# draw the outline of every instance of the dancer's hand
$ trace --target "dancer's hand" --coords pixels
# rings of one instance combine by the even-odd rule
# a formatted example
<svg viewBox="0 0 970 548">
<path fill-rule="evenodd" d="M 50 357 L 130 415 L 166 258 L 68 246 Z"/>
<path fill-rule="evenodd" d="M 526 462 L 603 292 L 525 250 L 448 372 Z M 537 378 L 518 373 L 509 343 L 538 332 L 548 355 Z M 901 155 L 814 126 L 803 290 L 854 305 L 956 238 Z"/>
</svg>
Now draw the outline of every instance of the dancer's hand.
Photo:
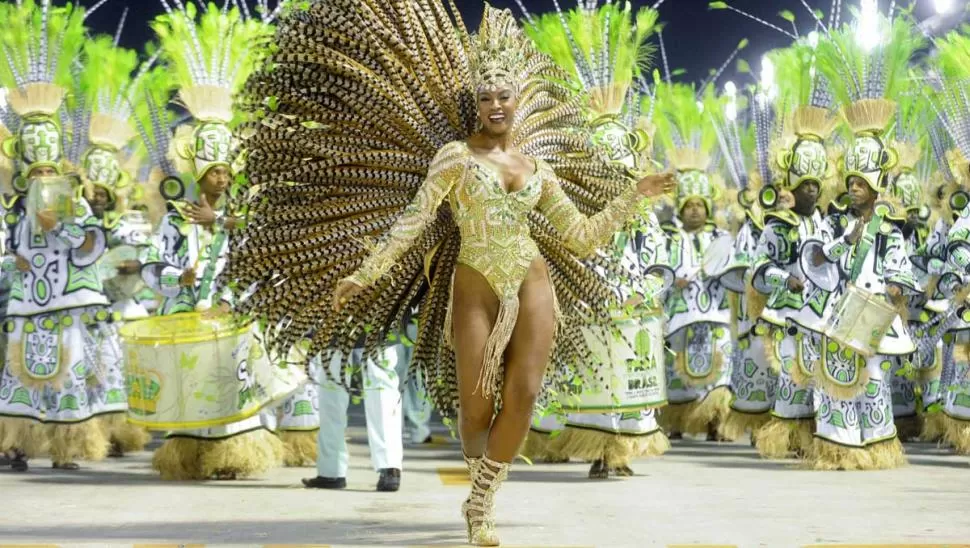
<svg viewBox="0 0 970 548">
<path fill-rule="evenodd" d="M 216 216 L 215 212 L 203 194 L 198 204 L 188 204 L 186 207 L 186 214 L 190 223 L 200 225 L 207 228 L 212 227 L 216 220 Z"/>
<path fill-rule="evenodd" d="M 690 281 L 684 278 L 677 278 L 674 283 L 674 285 L 677 289 L 681 289 L 682 290 L 686 288 L 690 285 Z"/>
<path fill-rule="evenodd" d="M 186 269 L 182 274 L 179 279 L 179 283 L 181 287 L 194 287 L 196 282 L 196 272 L 192 269 Z"/>
<path fill-rule="evenodd" d="M 804 286 L 803 282 L 794 276 L 790 276 L 787 281 L 787 286 L 788 290 L 794 293 L 800 293 L 804 290 Z"/>
<path fill-rule="evenodd" d="M 51 209 L 44 209 L 37 212 L 36 216 L 41 229 L 45 232 L 49 232 L 55 228 L 57 224 L 56 214 Z"/>
<path fill-rule="evenodd" d="M 854 245 L 858 242 L 862 235 L 863 229 L 863 224 L 861 221 L 857 221 L 851 233 L 846 236 L 846 241 L 850 244 Z"/>
<path fill-rule="evenodd" d="M 26 259 L 21 256 L 17 255 L 15 261 L 16 267 L 20 272 L 25 273 L 29 272 L 31 268 L 30 262 Z"/>
<path fill-rule="evenodd" d="M 902 297 L 902 291 L 900 287 L 896 285 L 888 285 L 886 288 L 886 292 L 890 299 L 895 301 Z"/>
<path fill-rule="evenodd" d="M 362 291 L 364 288 L 356 283 L 346 279 L 338 282 L 337 286 L 334 292 L 334 296 L 333 307 L 335 311 L 339 313 L 349 301 Z"/>
<path fill-rule="evenodd" d="M 821 249 L 815 247 L 812 257 L 812 262 L 813 266 L 817 267 L 821 267 L 827 260 L 824 254 Z"/>
<path fill-rule="evenodd" d="M 138 274 L 140 271 L 142 266 L 140 262 L 136 260 L 128 260 L 120 263 L 117 268 L 118 273 L 122 275 L 131 275 Z"/>
<path fill-rule="evenodd" d="M 664 172 L 659 174 L 648 175 L 639 181 L 637 187 L 640 194 L 645 197 L 652 197 L 671 192 L 675 189 L 676 181 L 673 172 Z"/>
</svg>

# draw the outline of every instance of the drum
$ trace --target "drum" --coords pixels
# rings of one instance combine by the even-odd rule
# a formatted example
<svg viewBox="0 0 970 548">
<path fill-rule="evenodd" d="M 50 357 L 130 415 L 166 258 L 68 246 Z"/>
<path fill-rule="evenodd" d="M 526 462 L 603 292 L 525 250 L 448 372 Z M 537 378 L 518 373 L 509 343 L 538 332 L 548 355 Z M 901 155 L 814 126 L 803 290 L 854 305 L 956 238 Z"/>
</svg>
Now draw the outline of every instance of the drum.
<svg viewBox="0 0 970 548">
<path fill-rule="evenodd" d="M 73 179 L 65 177 L 39 177 L 30 179 L 30 185 L 27 194 L 27 210 L 28 218 L 35 219 L 38 212 L 46 210 L 52 211 L 57 221 L 65 223 L 73 222 L 76 213 L 75 209 L 78 191 L 75 187 Z"/>
<path fill-rule="evenodd" d="M 288 365 L 284 360 L 272 361 L 257 339 L 254 326 L 237 326 L 227 317 L 205 317 L 199 314 L 188 313 L 148 318 L 124 325 L 120 330 L 124 349 L 128 391 L 128 422 L 150 429 L 169 430 L 207 428 L 241 421 L 258 413 L 265 407 L 280 404 L 307 380 L 302 368 Z"/>
<path fill-rule="evenodd" d="M 583 330 L 584 339 L 599 363 L 595 364 L 604 375 L 598 379 L 572 385 L 559 397 L 564 411 L 574 413 L 597 413 L 634 411 L 664 406 L 667 402 L 665 368 L 664 321 L 660 312 L 642 319 L 617 322 L 610 328 L 590 327 Z"/>
<path fill-rule="evenodd" d="M 879 344 L 890 328 L 897 315 L 897 310 L 880 295 L 875 295 L 853 285 L 850 285 L 833 310 L 827 322 L 824 334 L 831 339 L 865 357 L 870 357 L 878 353 Z"/>
<path fill-rule="evenodd" d="M 98 264 L 99 270 L 106 294 L 112 301 L 116 301 L 130 298 L 137 294 L 144 286 L 140 273 L 123 275 L 118 275 L 118 266 L 125 262 L 139 259 L 139 249 L 126 245 L 120 245 L 105 252 Z"/>
</svg>

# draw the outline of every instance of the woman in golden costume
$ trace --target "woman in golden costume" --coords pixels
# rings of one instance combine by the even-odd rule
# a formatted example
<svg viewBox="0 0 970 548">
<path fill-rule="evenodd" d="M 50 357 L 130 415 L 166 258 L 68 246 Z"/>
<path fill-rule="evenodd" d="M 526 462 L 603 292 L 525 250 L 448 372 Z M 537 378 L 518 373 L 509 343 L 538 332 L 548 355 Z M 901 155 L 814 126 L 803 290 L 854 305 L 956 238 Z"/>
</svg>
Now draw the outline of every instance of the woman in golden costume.
<svg viewBox="0 0 970 548">
<path fill-rule="evenodd" d="M 262 313 L 277 330 L 270 342 L 284 347 L 311 331 L 315 348 L 343 351 L 362 344 L 369 355 L 379 349 L 403 306 L 423 298 L 414 363 L 425 372 L 432 398 L 447 417 L 459 409 L 459 431 L 473 486 L 462 508 L 471 545 L 497 546 L 492 501 L 527 433 L 547 367 L 570 363 L 593 363 L 577 330 L 593 316 L 608 321 L 609 283 L 577 260 L 606 243 L 639 208 L 643 199 L 673 188 L 672 175 L 652 175 L 637 181 L 596 153 L 582 127 L 582 104 L 564 84 L 560 70 L 525 39 L 510 12 L 487 9 L 479 33 L 472 37 L 437 0 L 368 1 L 312 4 L 281 23 L 272 67 L 249 84 L 250 100 L 258 119 L 244 132 L 253 186 L 250 222 L 230 260 L 229 276 L 246 291 L 245 310 Z M 375 234 L 384 238 L 376 245 L 360 241 Z"/>
</svg>

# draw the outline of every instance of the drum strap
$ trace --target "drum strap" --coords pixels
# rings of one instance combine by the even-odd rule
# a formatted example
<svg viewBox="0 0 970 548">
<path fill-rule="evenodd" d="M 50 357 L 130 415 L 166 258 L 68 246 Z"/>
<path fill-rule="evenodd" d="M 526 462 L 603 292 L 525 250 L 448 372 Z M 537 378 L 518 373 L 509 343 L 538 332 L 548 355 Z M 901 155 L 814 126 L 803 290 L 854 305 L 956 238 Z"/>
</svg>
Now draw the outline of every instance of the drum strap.
<svg viewBox="0 0 970 548">
<path fill-rule="evenodd" d="M 851 283 L 855 283 L 861 273 L 866 257 L 875 242 L 876 236 L 883 221 L 883 217 L 875 213 L 870 220 L 862 236 L 856 246 L 851 266 L 849 280 Z"/>
</svg>

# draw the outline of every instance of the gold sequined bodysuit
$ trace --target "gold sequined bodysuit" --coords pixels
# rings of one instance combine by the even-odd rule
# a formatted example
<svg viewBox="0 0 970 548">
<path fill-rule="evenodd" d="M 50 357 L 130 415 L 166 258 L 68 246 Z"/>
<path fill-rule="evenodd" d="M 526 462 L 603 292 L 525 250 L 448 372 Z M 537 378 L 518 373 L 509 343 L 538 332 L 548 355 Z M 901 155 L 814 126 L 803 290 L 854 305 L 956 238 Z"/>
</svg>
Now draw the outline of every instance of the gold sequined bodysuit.
<svg viewBox="0 0 970 548">
<path fill-rule="evenodd" d="M 485 278 L 500 301 L 498 317 L 486 344 L 485 360 L 479 384 L 484 396 L 489 396 L 496 388 L 499 365 L 517 320 L 519 304 L 518 291 L 533 261 L 540 253 L 529 232 L 528 214 L 537 207 L 560 234 L 567 247 L 579 256 L 586 257 L 608 242 L 611 236 L 636 212 L 641 201 L 634 183 L 599 213 L 587 219 L 579 212 L 560 186 L 556 174 L 548 164 L 538 160 L 535 172 L 520 190 L 506 191 L 498 172 L 475 158 L 465 142 L 457 141 L 444 146 L 432 161 L 427 178 L 413 200 L 391 230 L 389 238 L 371 254 L 348 280 L 366 287 L 386 273 L 414 243 L 435 216 L 438 206 L 447 197 L 462 239 L 458 262 L 476 270 Z"/>
</svg>

